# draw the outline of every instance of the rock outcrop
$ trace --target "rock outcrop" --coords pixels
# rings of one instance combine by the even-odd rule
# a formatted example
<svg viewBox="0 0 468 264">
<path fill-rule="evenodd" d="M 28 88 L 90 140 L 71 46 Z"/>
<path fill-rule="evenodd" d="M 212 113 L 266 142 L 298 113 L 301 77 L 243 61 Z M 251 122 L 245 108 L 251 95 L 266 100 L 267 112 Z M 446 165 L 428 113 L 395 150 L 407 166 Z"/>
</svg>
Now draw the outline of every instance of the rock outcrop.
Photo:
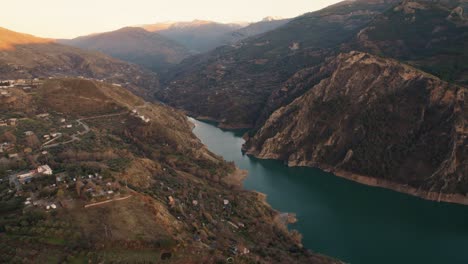
<svg viewBox="0 0 468 264">
<path fill-rule="evenodd" d="M 289 81 L 294 87 L 284 87 L 283 94 L 296 89 L 305 90 L 304 83 L 311 83 L 307 92 L 290 103 L 276 110 L 259 130 L 244 146 L 247 152 L 261 158 L 285 160 L 290 166 L 314 166 L 334 171 L 349 178 L 373 185 L 380 185 L 395 189 L 399 186 L 407 186 L 399 191 L 411 192 L 417 189 L 432 196 L 424 198 L 450 200 L 447 195 L 456 195 L 463 196 L 468 193 L 467 134 L 466 122 L 468 115 L 466 108 L 466 88 L 448 83 L 428 74 L 394 60 L 386 59 L 360 52 L 351 52 L 337 56 L 319 69 L 304 70 Z M 318 83 L 313 77 L 328 76 Z M 433 196 L 435 192 L 443 196 Z"/>
</svg>

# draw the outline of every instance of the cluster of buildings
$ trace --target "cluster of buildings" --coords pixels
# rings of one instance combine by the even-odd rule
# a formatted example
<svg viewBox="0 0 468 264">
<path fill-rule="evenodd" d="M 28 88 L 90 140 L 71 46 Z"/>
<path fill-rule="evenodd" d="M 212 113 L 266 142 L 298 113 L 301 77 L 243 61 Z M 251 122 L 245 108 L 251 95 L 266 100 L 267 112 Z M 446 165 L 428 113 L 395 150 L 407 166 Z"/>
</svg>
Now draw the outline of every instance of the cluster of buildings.
<svg viewBox="0 0 468 264">
<path fill-rule="evenodd" d="M 103 79 L 98 79 L 90 78 L 82 76 L 78 76 L 79 79 L 82 79 L 92 81 L 97 81 L 102 83 L 107 82 L 112 85 L 116 87 L 123 87 L 123 84 L 119 83 L 112 83 L 108 82 L 111 80 Z M 130 82 L 126 82 L 125 85 L 130 85 Z"/>
<path fill-rule="evenodd" d="M 2 89 L 17 87 L 25 89 L 25 90 L 37 87 L 37 86 L 42 84 L 43 80 L 39 78 L 35 78 L 33 79 L 26 79 L 6 80 L 0 80 L 0 89 L 4 88 Z"/>
<path fill-rule="evenodd" d="M 0 127 L 5 126 L 16 126 L 18 121 L 18 119 L 14 118 L 9 118 L 11 119 L 1 120 L 0 121 Z"/>
<path fill-rule="evenodd" d="M 83 176 L 79 179 L 73 178 L 73 182 L 76 182 L 76 190 L 81 197 L 84 193 L 90 198 L 111 197 L 119 194 L 118 192 L 121 188 L 119 183 L 111 180 L 105 180 L 102 176 L 97 173 L 87 175 L 87 177 Z"/>
<path fill-rule="evenodd" d="M 137 117 L 143 121 L 144 123 L 148 123 L 152 120 L 150 118 L 146 117 L 143 115 L 139 114 L 139 113 L 137 109 L 133 109 L 132 111 L 133 115 Z"/>
<path fill-rule="evenodd" d="M 53 174 L 53 170 L 51 169 L 49 165 L 42 165 L 33 170 L 19 173 L 15 175 L 17 180 L 20 182 L 18 183 L 24 184 L 30 182 L 33 178 L 45 175 L 51 175 Z"/>
<path fill-rule="evenodd" d="M 63 134 L 61 133 L 60 133 L 56 132 L 58 133 L 54 133 L 43 135 L 44 140 L 48 141 L 47 142 L 43 144 L 46 144 L 49 140 L 54 139 L 61 136 Z"/>
</svg>

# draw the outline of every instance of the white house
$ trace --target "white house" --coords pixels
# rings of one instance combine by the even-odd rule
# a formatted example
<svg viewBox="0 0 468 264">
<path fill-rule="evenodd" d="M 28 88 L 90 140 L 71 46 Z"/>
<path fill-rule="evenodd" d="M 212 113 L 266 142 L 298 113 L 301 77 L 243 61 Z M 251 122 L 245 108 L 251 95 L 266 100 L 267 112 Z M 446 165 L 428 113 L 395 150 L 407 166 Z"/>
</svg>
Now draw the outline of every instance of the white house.
<svg viewBox="0 0 468 264">
<path fill-rule="evenodd" d="M 53 172 L 49 165 L 43 165 L 41 166 L 40 166 L 36 169 L 37 173 L 44 175 L 52 175 L 53 173 Z"/>
<path fill-rule="evenodd" d="M 23 184 L 28 181 L 29 181 L 36 176 L 36 172 L 33 170 L 34 171 L 30 171 L 17 174 L 16 176 L 19 182 Z"/>
</svg>

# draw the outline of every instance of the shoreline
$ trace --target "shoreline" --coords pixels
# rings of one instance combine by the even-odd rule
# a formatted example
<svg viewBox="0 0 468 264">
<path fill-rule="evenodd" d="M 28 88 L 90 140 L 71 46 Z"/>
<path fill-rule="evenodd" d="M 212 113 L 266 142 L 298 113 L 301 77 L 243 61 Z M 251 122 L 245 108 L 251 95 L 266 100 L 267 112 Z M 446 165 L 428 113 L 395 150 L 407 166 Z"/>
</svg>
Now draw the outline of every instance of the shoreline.
<svg viewBox="0 0 468 264">
<path fill-rule="evenodd" d="M 338 177 L 365 185 L 373 187 L 386 189 L 416 197 L 429 201 L 436 202 L 441 202 L 462 205 L 468 205 L 468 197 L 461 194 L 454 194 L 426 191 L 407 185 L 387 180 L 354 173 L 344 170 L 325 165 L 316 164 L 312 165 L 307 162 L 295 162 L 287 161 L 287 167 L 300 167 L 317 168 L 323 171 L 330 173 L 334 176 Z M 255 151 L 247 150 L 246 154 L 256 158 L 265 160 L 272 159 L 272 160 L 281 161 L 280 159 L 259 156 Z"/>
<path fill-rule="evenodd" d="M 248 170 L 241 169 L 235 164 L 235 171 L 227 175 L 222 181 L 227 184 L 233 186 L 237 188 L 241 191 L 251 192 L 256 194 L 258 201 L 264 205 L 272 210 L 275 214 L 272 219 L 273 223 L 276 223 L 279 227 L 283 228 L 286 232 L 290 233 L 292 230 L 289 229 L 289 225 L 297 222 L 298 220 L 294 213 L 286 212 L 282 212 L 274 208 L 267 200 L 267 194 L 254 190 L 245 189 L 243 185 L 245 180 L 248 178 L 249 172 Z M 203 117 L 198 116 L 196 117 L 187 115 L 188 118 L 192 118 L 199 121 L 204 122 L 208 121 L 209 122 L 215 122 L 217 128 L 223 129 L 216 120 L 210 119 L 206 119 Z M 189 121 L 195 128 L 195 124 Z M 303 246 L 301 240 L 300 246 Z M 204 145 L 207 149 L 209 148 L 205 145 Z"/>
<path fill-rule="evenodd" d="M 315 167 L 332 174 L 338 177 L 353 181 L 358 183 L 373 187 L 388 189 L 394 191 L 405 194 L 420 198 L 425 200 L 434 202 L 455 204 L 464 205 L 468 205 L 468 197 L 461 194 L 451 194 L 447 193 L 431 192 L 419 189 L 411 186 L 398 183 L 386 180 L 358 174 L 352 173 L 348 171 L 337 169 L 332 168 L 328 169 L 327 168 Z"/>
</svg>

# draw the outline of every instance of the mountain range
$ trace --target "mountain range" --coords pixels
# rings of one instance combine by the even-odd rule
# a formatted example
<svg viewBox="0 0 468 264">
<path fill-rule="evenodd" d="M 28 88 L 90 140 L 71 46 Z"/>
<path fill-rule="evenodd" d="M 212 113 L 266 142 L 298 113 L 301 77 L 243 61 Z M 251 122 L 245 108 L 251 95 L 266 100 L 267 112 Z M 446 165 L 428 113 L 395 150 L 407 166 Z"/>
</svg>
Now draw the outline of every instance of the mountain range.
<svg viewBox="0 0 468 264">
<path fill-rule="evenodd" d="M 119 59 L 140 65 L 155 72 L 161 73 L 165 72 L 193 54 L 205 52 L 216 48 L 220 46 L 231 44 L 254 35 L 260 34 L 281 26 L 289 20 L 285 19 L 266 18 L 258 23 L 253 23 L 245 26 L 246 23 L 237 23 L 225 24 L 209 21 L 195 20 L 191 22 L 174 22 L 151 24 L 124 28 L 114 31 L 102 33 L 98 33 L 67 40 L 67 39 L 56 40 L 60 43 L 91 51 L 98 51 Z"/>
<path fill-rule="evenodd" d="M 209 21 L 197 20 L 189 22 L 159 23 L 140 26 L 151 32 L 156 32 L 185 46 L 196 53 L 201 53 L 209 51 L 220 46 L 234 43 L 246 38 L 264 33 L 279 27 L 287 23 L 291 19 L 286 19 L 275 17 L 267 17 L 258 22 L 250 23 L 232 23 L 226 24 Z"/>
<path fill-rule="evenodd" d="M 189 22 L 160 23 L 156 24 L 144 25 L 141 27 L 151 32 L 156 32 L 179 43 L 195 53 L 205 52 L 213 49 L 223 44 L 223 37 L 228 34 L 243 27 L 243 24 L 226 24 L 209 21 L 199 20 L 196 20 Z"/>
<path fill-rule="evenodd" d="M 149 32 L 141 28 L 131 27 L 127 27 L 115 31 L 80 37 L 70 40 L 61 40 L 58 42 L 91 51 L 98 51 L 109 55 L 116 58 L 138 64 L 154 71 L 160 71 L 178 63 L 189 56 L 191 54 L 187 48 L 157 33 Z"/>
</svg>

